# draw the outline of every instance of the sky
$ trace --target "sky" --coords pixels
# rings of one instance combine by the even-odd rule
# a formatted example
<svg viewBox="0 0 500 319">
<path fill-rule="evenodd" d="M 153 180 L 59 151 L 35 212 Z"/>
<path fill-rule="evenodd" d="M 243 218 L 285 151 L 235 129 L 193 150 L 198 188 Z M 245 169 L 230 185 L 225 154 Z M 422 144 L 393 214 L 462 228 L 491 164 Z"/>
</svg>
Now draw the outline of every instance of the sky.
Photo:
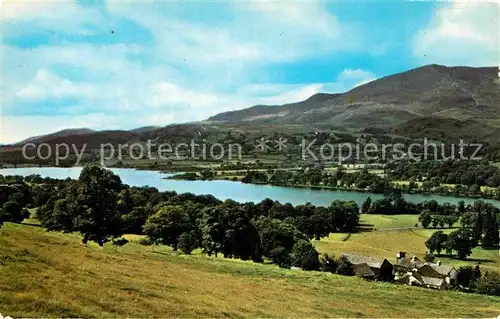
<svg viewBox="0 0 500 319">
<path fill-rule="evenodd" d="M 0 143 L 12 143 L 31 136 L 50 133 L 66 128 L 129 129 L 152 125 L 158 126 L 206 119 L 218 113 L 263 104 L 275 105 L 303 100 L 318 92 L 340 93 L 378 78 L 428 64 L 480 66 L 500 66 L 499 39 L 499 2 L 470 2 L 337 1 L 195 1 L 134 1 L 14 1 L 4 0 L 2 4 L 1 64 L 2 116 L 0 131 Z"/>
</svg>

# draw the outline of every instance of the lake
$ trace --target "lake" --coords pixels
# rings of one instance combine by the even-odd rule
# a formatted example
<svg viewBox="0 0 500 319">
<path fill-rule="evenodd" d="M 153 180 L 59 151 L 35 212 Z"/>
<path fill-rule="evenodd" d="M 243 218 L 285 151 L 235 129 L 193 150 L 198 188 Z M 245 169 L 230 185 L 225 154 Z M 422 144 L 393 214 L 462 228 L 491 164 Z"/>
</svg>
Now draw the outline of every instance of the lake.
<svg viewBox="0 0 500 319">
<path fill-rule="evenodd" d="M 161 179 L 172 175 L 153 171 L 112 168 L 110 169 L 118 175 L 124 183 L 133 186 L 149 186 L 154 187 L 161 191 L 175 191 L 179 193 L 209 194 L 221 200 L 230 199 L 240 202 L 259 202 L 266 198 L 279 201 L 283 203 L 289 202 L 294 205 L 302 204 L 309 202 L 318 206 L 329 206 L 333 200 L 354 200 L 360 207 L 369 195 L 373 200 L 380 199 L 384 195 L 352 191 L 311 189 L 307 188 L 293 188 L 265 185 L 258 185 L 227 181 L 190 181 Z M 48 167 L 28 167 L 24 168 L 0 169 L 0 175 L 18 175 L 25 176 L 36 174 L 46 177 L 61 179 L 71 178 L 77 179 L 82 169 L 81 167 L 62 168 Z M 467 204 L 478 200 L 473 198 L 463 198 L 447 196 L 411 194 L 403 194 L 404 198 L 408 201 L 416 203 L 433 199 L 440 203 L 448 202 L 454 205 L 462 200 Z M 500 201 L 484 199 L 484 201 L 500 207 Z"/>
</svg>

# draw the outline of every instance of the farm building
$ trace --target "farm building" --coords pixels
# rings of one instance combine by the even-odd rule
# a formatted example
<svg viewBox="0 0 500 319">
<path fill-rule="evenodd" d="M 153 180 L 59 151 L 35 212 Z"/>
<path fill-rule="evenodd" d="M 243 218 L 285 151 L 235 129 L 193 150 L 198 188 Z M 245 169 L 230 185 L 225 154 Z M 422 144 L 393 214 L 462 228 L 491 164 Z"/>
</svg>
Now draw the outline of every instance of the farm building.
<svg viewBox="0 0 500 319">
<path fill-rule="evenodd" d="M 457 277 L 458 272 L 456 270 L 453 266 L 444 265 L 439 261 L 436 263 L 428 263 L 422 261 L 416 257 L 406 258 L 404 253 L 400 252 L 397 256 L 397 262 L 395 265 L 395 281 L 403 284 L 416 285 L 440 289 L 446 288 L 455 282 Z"/>
<path fill-rule="evenodd" d="M 375 273 L 374 273 L 368 265 L 369 264 L 363 263 L 362 264 L 356 265 L 354 267 L 354 271 L 356 276 L 366 279 L 375 279 L 376 277 Z"/>
<path fill-rule="evenodd" d="M 345 258 L 353 265 L 356 273 L 356 269 L 360 269 L 357 271 L 364 276 L 361 277 L 364 277 L 371 274 L 365 270 L 367 270 L 366 265 L 373 273 L 375 279 L 387 281 L 390 281 L 394 278 L 393 273 L 394 269 L 393 264 L 384 258 L 378 258 L 362 256 L 350 254 L 341 254 L 340 256 Z"/>
<path fill-rule="evenodd" d="M 444 279 L 432 277 L 423 276 L 417 272 L 409 272 L 395 279 L 396 283 L 413 286 L 418 286 L 437 289 L 445 289 L 449 286 Z"/>
</svg>

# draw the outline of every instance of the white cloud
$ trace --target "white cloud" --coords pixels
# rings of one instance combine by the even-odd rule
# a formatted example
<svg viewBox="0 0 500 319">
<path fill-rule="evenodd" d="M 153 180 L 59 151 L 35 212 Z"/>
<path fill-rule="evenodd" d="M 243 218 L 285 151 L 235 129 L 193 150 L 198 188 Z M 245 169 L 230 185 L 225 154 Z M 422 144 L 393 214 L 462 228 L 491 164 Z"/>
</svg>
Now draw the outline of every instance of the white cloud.
<svg viewBox="0 0 500 319">
<path fill-rule="evenodd" d="M 413 52 L 416 58 L 425 63 L 437 63 L 449 65 L 494 66 L 500 65 L 500 42 L 499 38 L 500 16 L 499 2 L 456 2 L 445 4 L 436 11 L 435 16 L 428 26 L 420 30 L 414 39 Z"/>
<path fill-rule="evenodd" d="M 51 73 L 43 69 L 38 71 L 30 84 L 17 92 L 17 96 L 22 99 L 35 100 L 43 100 L 49 98 L 53 98 L 58 99 L 68 97 L 82 97 L 91 98 L 95 93 L 91 85 L 87 84 L 77 84 L 67 79 L 63 79 L 56 75 Z"/>
<path fill-rule="evenodd" d="M 53 0 L 49 1 L 41 0 L 32 0 L 30 1 L 5 1 L 1 4 L 4 32 L 14 33 L 19 33 L 32 32 L 33 27 L 46 29 L 64 33 L 84 35 L 93 33 L 92 28 L 96 27 L 100 29 L 109 27 L 110 21 L 104 18 L 96 8 L 79 6 L 75 0 Z M 16 23 L 29 23 L 30 28 L 19 27 Z"/>
<path fill-rule="evenodd" d="M 343 93 L 348 91 L 355 87 L 365 84 L 372 81 L 376 79 L 376 75 L 366 70 L 360 69 L 344 69 L 339 75 L 334 82 L 330 83 L 323 84 L 322 89 L 323 92 L 338 93 Z"/>
<path fill-rule="evenodd" d="M 172 15 L 172 4 L 165 3 L 160 6 L 146 5 L 142 6 L 132 3 L 120 3 L 111 1 L 107 3 L 107 8 L 111 13 L 133 21 L 149 29 L 155 36 L 158 41 L 158 51 L 157 58 L 174 59 L 198 67 L 213 64 L 235 64 L 233 70 L 251 62 L 258 64 L 266 64 L 279 61 L 289 61 L 306 56 L 330 53 L 340 50 L 351 49 L 355 46 L 356 35 L 347 31 L 334 15 L 327 12 L 325 3 L 319 2 L 301 3 L 297 2 L 281 3 L 253 2 L 232 2 L 227 13 L 227 23 L 218 19 L 218 24 L 191 21 L 187 22 Z"/>
<path fill-rule="evenodd" d="M 196 108 L 216 105 L 220 101 L 216 95 L 193 91 L 179 86 L 173 83 L 167 82 L 161 82 L 153 86 L 152 92 L 151 106 L 154 107 L 175 106 L 194 107 Z"/>
</svg>

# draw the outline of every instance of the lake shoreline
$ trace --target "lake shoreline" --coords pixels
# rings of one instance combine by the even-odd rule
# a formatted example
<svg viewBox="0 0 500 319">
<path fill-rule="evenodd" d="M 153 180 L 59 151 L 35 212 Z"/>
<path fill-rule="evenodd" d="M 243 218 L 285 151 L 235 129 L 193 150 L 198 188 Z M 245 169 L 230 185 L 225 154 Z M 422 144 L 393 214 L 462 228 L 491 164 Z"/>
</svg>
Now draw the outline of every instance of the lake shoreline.
<svg viewBox="0 0 500 319">
<path fill-rule="evenodd" d="M 161 178 L 171 180 L 196 181 L 226 181 L 254 185 L 264 185 L 277 187 L 292 188 L 301 188 L 315 190 L 321 190 L 340 191 L 353 192 L 375 194 L 383 195 L 384 194 L 391 191 L 401 191 L 401 193 L 411 195 L 433 196 L 450 197 L 462 198 L 464 199 L 487 200 L 498 201 L 500 204 L 500 200 L 493 197 L 470 196 L 459 194 L 452 194 L 435 192 L 415 191 L 410 192 L 397 188 L 389 189 L 385 192 L 373 192 L 375 191 L 360 188 L 350 187 L 334 187 L 330 186 L 310 185 L 305 185 L 301 184 L 295 185 L 283 185 L 261 182 L 262 183 L 257 182 L 245 183 L 240 180 L 228 179 L 216 179 L 218 178 L 206 179 L 201 178 L 193 179 L 188 179 L 174 176 Z M 174 172 L 170 172 L 171 175 Z"/>
<path fill-rule="evenodd" d="M 187 193 L 211 195 L 221 200 L 231 199 L 238 202 L 259 202 L 266 198 L 272 198 L 283 203 L 290 203 L 298 205 L 309 202 L 317 206 L 329 206 L 333 200 L 355 201 L 360 207 L 369 196 L 373 201 L 383 198 L 383 194 L 372 193 L 362 190 L 347 189 L 343 190 L 324 189 L 316 187 L 286 187 L 266 185 L 245 184 L 241 182 L 237 183 L 228 180 L 196 181 L 190 181 L 171 179 L 163 179 L 169 175 L 158 171 L 121 168 L 109 168 L 119 176 L 123 182 L 132 186 L 141 187 L 145 186 L 154 187 L 161 191 L 174 191 L 180 193 Z M 5 169 L 0 169 L 0 175 L 29 175 L 38 174 L 45 177 L 60 179 L 70 178 L 77 179 L 82 168 L 78 167 L 65 168 L 57 167 Z M 478 198 L 462 198 L 454 196 L 411 194 L 403 193 L 403 197 L 409 202 L 417 203 L 426 201 L 435 200 L 441 204 L 447 202 L 455 204 L 462 200 L 467 204 L 473 204 Z M 500 208 L 500 201 L 481 198 L 484 202 L 489 202 Z"/>
</svg>

